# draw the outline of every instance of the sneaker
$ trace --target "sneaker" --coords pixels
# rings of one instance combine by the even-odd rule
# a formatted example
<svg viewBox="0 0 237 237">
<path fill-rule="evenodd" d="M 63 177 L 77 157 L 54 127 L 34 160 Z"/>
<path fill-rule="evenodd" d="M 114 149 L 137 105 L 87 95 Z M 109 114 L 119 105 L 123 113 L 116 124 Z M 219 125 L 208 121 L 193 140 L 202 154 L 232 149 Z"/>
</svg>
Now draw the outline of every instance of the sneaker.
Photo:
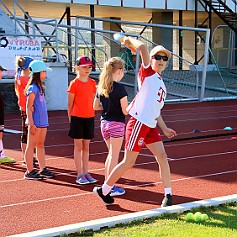
<svg viewBox="0 0 237 237">
<path fill-rule="evenodd" d="M 95 183 L 98 181 L 92 177 L 88 172 L 87 174 L 85 174 L 86 179 L 90 182 L 88 183 Z"/>
<path fill-rule="evenodd" d="M 107 205 L 110 205 L 114 203 L 114 201 L 113 197 L 110 196 L 110 193 L 105 196 L 104 194 L 103 196 L 102 189 L 101 187 L 94 187 L 93 192 L 95 194 Z"/>
<path fill-rule="evenodd" d="M 50 170 L 45 167 L 40 173 L 40 175 L 44 177 L 45 178 L 51 178 L 55 177 L 55 174 L 50 171 Z"/>
<path fill-rule="evenodd" d="M 16 162 L 16 160 L 12 158 L 8 157 L 3 157 L 5 158 L 0 158 L 0 164 L 11 164 Z"/>
<path fill-rule="evenodd" d="M 24 177 L 25 179 L 32 180 L 42 180 L 44 177 L 39 174 L 41 173 L 39 173 L 34 169 L 30 172 L 25 172 Z"/>
<path fill-rule="evenodd" d="M 172 204 L 172 195 L 171 194 L 167 194 L 167 196 L 166 194 L 162 202 L 161 207 L 165 207 L 173 205 Z"/>
<path fill-rule="evenodd" d="M 83 173 L 82 175 L 78 176 L 76 180 L 76 183 L 79 184 L 83 185 L 87 184 L 91 184 L 90 183 L 87 179 Z"/>
<path fill-rule="evenodd" d="M 33 167 L 36 168 L 39 166 L 38 160 L 35 158 L 34 157 L 33 163 Z M 22 163 L 23 168 L 24 167 L 26 167 L 26 163 L 24 160 Z"/>
<path fill-rule="evenodd" d="M 35 167 L 35 168 L 39 166 L 38 160 L 35 158 L 33 160 L 33 167 Z"/>
<path fill-rule="evenodd" d="M 111 197 L 115 196 L 119 196 L 125 194 L 125 190 L 116 186 L 115 184 L 111 190 L 110 195 Z"/>
</svg>

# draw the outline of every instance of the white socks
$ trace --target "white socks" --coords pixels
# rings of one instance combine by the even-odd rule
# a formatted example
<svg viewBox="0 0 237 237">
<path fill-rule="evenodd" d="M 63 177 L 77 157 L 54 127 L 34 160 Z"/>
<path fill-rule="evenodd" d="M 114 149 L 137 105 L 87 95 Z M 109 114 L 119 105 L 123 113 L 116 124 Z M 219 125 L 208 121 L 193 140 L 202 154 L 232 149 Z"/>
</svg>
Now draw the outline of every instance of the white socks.
<svg viewBox="0 0 237 237">
<path fill-rule="evenodd" d="M 172 195 L 172 191 L 171 188 L 164 188 L 165 195 L 169 194 Z"/>
<path fill-rule="evenodd" d="M 105 183 L 102 185 L 102 192 L 105 197 L 108 193 L 109 195 L 109 193 L 111 190 L 113 186 L 110 186 Z"/>
<path fill-rule="evenodd" d="M 5 158 L 5 152 L 4 154 L 3 143 L 1 139 L 0 142 L 0 158 Z"/>
</svg>

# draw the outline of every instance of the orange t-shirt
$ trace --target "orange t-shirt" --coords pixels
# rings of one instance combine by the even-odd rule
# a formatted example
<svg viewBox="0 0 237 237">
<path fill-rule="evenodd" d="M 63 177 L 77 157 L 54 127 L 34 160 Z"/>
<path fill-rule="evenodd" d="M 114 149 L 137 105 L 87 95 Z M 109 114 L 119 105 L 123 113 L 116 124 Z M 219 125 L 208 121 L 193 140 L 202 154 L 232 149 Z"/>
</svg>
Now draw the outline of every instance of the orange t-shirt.
<svg viewBox="0 0 237 237">
<path fill-rule="evenodd" d="M 96 81 L 90 78 L 89 77 L 87 82 L 83 82 L 81 81 L 77 78 L 75 78 L 75 79 L 71 81 L 67 91 L 68 92 L 75 94 L 74 100 L 71 112 L 71 116 L 75 116 L 85 118 L 90 118 L 95 116 L 95 112 L 93 108 L 93 104 L 94 98 L 96 91 Z"/>
<path fill-rule="evenodd" d="M 18 97 L 18 104 L 21 111 L 26 111 L 26 101 L 25 88 L 29 80 L 30 79 L 26 76 L 21 76 L 19 77 L 21 78 L 17 79 L 17 83 Z"/>
</svg>

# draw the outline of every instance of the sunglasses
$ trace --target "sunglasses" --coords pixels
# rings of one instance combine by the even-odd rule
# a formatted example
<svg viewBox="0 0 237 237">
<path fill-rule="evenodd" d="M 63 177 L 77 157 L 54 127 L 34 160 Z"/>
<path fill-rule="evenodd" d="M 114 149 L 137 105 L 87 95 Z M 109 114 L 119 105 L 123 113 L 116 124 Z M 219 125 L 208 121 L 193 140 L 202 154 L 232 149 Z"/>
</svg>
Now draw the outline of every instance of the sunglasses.
<svg viewBox="0 0 237 237">
<path fill-rule="evenodd" d="M 163 59 L 163 61 L 168 61 L 168 57 L 166 56 L 159 55 L 155 55 L 151 57 L 156 60 L 160 60 Z"/>
</svg>

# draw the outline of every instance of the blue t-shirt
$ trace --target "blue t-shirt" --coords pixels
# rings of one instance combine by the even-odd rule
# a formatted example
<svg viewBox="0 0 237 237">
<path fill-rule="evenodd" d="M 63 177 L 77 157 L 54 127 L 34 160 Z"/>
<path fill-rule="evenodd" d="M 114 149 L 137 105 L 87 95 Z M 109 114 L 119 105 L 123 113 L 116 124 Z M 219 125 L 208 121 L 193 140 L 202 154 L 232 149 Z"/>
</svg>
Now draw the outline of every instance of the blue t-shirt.
<svg viewBox="0 0 237 237">
<path fill-rule="evenodd" d="M 99 98 L 103 108 L 101 116 L 101 120 L 112 121 L 121 122 L 125 123 L 125 115 L 123 114 L 120 101 L 123 97 L 128 96 L 127 92 L 126 92 L 125 88 L 122 84 L 115 82 L 113 82 L 113 85 L 111 93 L 109 94 L 109 98 L 106 98 L 97 94 L 97 98 Z"/>
<path fill-rule="evenodd" d="M 38 87 L 36 83 L 32 83 L 29 87 L 26 94 L 27 96 L 31 93 L 35 93 L 34 107 L 33 116 L 33 120 L 36 127 L 45 127 L 49 126 L 48 121 L 48 115 L 47 110 L 45 97 L 43 91 Z"/>
</svg>

